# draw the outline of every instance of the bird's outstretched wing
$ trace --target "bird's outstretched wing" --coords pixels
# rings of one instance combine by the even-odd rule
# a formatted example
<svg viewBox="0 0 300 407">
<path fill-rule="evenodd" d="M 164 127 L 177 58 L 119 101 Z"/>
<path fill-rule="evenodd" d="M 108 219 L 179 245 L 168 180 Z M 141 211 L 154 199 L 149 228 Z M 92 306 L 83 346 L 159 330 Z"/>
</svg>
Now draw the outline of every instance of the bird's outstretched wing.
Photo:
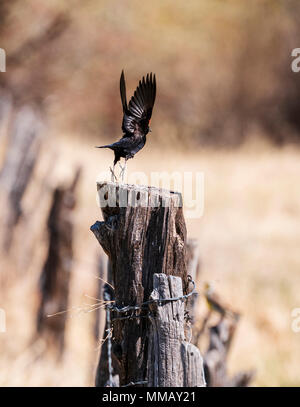
<svg viewBox="0 0 300 407">
<path fill-rule="evenodd" d="M 123 69 L 121 74 L 120 81 L 120 90 L 122 105 L 124 114 L 127 110 L 127 106 L 126 89 L 125 80 L 124 73 L 124 72 Z"/>
<path fill-rule="evenodd" d="M 143 134 L 147 133 L 149 124 L 151 117 L 156 95 L 156 81 L 155 74 L 147 74 L 146 79 L 143 77 L 129 102 L 129 105 L 127 106 L 124 72 L 122 71 L 120 82 L 121 97 L 124 115 L 123 117 L 122 128 L 125 137 L 135 133 Z"/>
</svg>

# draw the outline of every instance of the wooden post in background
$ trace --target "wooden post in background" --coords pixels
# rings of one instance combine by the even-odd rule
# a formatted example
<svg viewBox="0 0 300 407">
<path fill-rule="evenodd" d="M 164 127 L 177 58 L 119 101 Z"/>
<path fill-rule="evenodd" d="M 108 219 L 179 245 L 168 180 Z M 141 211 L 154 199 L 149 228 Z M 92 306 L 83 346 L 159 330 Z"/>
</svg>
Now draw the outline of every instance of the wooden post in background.
<svg viewBox="0 0 300 407">
<path fill-rule="evenodd" d="M 200 262 L 198 250 L 198 243 L 197 239 L 188 239 L 186 247 L 187 251 L 187 270 L 188 274 L 194 282 L 198 283 L 200 271 Z M 198 300 L 199 295 L 197 291 L 194 295 L 188 298 L 186 306 L 186 310 L 189 320 L 188 322 L 189 326 L 188 326 L 190 333 L 186 328 L 186 335 L 190 334 L 191 340 L 194 340 L 193 335 L 192 337 L 191 329 L 195 322 L 196 316 L 196 307 Z M 196 345 L 196 343 L 192 342 Z"/>
<path fill-rule="evenodd" d="M 97 183 L 99 200 L 104 218 L 103 222 L 97 222 L 90 228 L 108 256 L 111 264 L 116 307 L 121 307 L 129 305 L 135 305 L 139 306 L 144 302 L 148 301 L 153 289 L 153 277 L 155 273 L 161 273 L 181 277 L 183 294 L 188 290 L 186 254 L 186 228 L 183 214 L 181 194 L 155 188 L 135 185 L 126 185 L 110 182 Z M 120 315 L 116 312 L 112 312 L 113 336 L 113 356 L 117 363 L 117 368 L 120 379 L 120 385 L 126 385 L 132 383 L 147 381 L 148 354 L 150 322 L 148 315 L 149 309 L 146 307 L 140 310 Z"/>
<path fill-rule="evenodd" d="M 14 229 L 18 222 L 22 214 L 22 206 L 21 202 L 24 194 L 29 183 L 37 160 L 41 144 L 42 127 L 43 128 L 40 112 L 35 111 L 31 106 L 24 106 L 15 113 L 11 134 L 9 138 L 7 151 L 0 175 L 0 185 L 1 189 L 0 206 L 2 212 L 0 228 L 2 232 L 0 238 L 0 247 L 4 252 L 9 250 L 13 236 Z"/>
<path fill-rule="evenodd" d="M 40 301 L 37 316 L 37 334 L 45 340 L 48 350 L 53 347 L 57 352 L 59 357 L 62 355 L 64 348 L 65 327 L 67 314 L 59 312 L 68 310 L 68 302 L 70 281 L 72 268 L 73 252 L 73 222 L 71 213 L 76 204 L 76 198 L 75 191 L 80 175 L 80 168 L 76 171 L 72 183 L 67 187 L 59 187 L 54 190 L 53 197 L 53 201 L 48 221 L 49 245 L 47 257 L 40 278 Z M 52 315 L 57 313 L 59 315 Z"/>
<path fill-rule="evenodd" d="M 97 313 L 99 321 L 98 326 L 98 344 L 100 341 L 100 333 L 103 332 L 101 349 L 100 350 L 100 355 L 96 371 L 96 375 L 95 382 L 96 387 L 105 387 L 109 382 L 108 361 L 107 336 L 108 334 L 106 321 L 100 321 L 100 312 L 104 314 L 103 310 L 98 310 Z M 113 284 L 112 277 L 112 273 L 110 261 L 107 258 L 106 262 L 103 255 L 101 261 L 102 265 L 102 278 L 108 282 L 106 284 L 102 283 L 100 288 L 101 292 L 99 292 L 99 299 L 105 296 L 104 293 L 108 292 L 112 300 L 114 299 L 114 291 L 111 286 Z M 119 383 L 118 374 L 118 362 L 112 354 L 113 358 L 112 362 L 113 368 L 113 379 L 114 383 Z M 101 330 L 100 325 L 105 328 Z"/>
<path fill-rule="evenodd" d="M 212 387 L 247 387 L 253 378 L 255 373 L 253 370 L 241 371 L 236 374 L 231 378 L 228 374 L 227 364 L 228 354 L 238 322 L 238 319 L 231 319 L 223 317 L 218 324 L 209 328 L 209 345 L 207 350 L 204 355 L 204 368 L 207 381 L 207 386 Z"/>
</svg>

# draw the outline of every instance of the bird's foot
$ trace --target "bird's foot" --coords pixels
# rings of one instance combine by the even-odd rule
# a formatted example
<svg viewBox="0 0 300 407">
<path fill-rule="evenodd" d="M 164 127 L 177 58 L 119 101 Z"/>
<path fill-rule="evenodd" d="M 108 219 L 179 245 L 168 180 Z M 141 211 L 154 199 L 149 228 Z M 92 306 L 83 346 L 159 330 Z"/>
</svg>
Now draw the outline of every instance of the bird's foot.
<svg viewBox="0 0 300 407">
<path fill-rule="evenodd" d="M 117 183 L 117 178 L 112 167 L 108 167 L 110 168 L 111 176 L 111 180 L 112 182 L 116 181 Z"/>
</svg>

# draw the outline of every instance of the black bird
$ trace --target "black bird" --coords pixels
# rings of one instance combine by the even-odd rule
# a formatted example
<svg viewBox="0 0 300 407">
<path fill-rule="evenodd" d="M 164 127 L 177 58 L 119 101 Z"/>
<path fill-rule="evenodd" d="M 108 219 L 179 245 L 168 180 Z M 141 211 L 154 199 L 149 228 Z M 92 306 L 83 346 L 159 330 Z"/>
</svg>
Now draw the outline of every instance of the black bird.
<svg viewBox="0 0 300 407">
<path fill-rule="evenodd" d="M 109 148 L 114 151 L 115 159 L 114 157 L 113 170 L 111 167 L 112 177 L 116 179 L 114 172 L 114 168 L 116 164 L 121 158 L 125 158 L 125 164 L 123 168 L 120 163 L 122 178 L 123 178 L 127 160 L 134 157 L 137 152 L 143 148 L 146 142 L 146 136 L 150 130 L 149 125 L 156 96 L 156 77 L 152 73 L 148 74 L 139 81 L 139 85 L 134 93 L 127 106 L 126 89 L 124 71 L 122 70 L 120 81 L 120 91 L 123 110 L 123 118 L 122 125 L 123 137 L 118 141 L 112 144 L 103 146 L 97 146 L 97 148 Z"/>
</svg>

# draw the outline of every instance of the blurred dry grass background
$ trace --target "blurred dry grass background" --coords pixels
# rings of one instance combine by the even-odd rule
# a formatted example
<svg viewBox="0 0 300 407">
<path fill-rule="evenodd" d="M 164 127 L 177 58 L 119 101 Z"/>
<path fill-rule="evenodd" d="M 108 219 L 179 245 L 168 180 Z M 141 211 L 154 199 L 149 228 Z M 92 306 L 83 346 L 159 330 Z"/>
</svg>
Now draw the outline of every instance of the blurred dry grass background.
<svg viewBox="0 0 300 407">
<path fill-rule="evenodd" d="M 187 4 L 175 1 L 141 3 L 137 1 L 65 1 L 12 0 L 0 2 L 0 45 L 7 53 L 7 73 L 0 73 L 0 91 L 12 93 L 14 107 L 28 104 L 41 111 L 45 122 L 42 150 L 29 186 L 22 201 L 24 215 L 17 226 L 10 256 L 1 256 L 1 272 L 7 277 L 0 294 L 0 305 L 7 313 L 7 333 L 0 333 L 0 385 L 91 385 L 98 354 L 92 337 L 94 313 L 79 313 L 78 308 L 86 302 L 85 294 L 95 296 L 99 247 L 88 227 L 101 217 L 96 204 L 95 182 L 98 174 L 111 164 L 112 153 L 95 151 L 93 145 L 117 139 L 120 135 L 121 111 L 118 89 L 119 74 L 124 67 L 130 93 L 141 75 L 149 71 L 157 72 L 158 95 L 146 148 L 129 163 L 129 171 L 203 171 L 205 176 L 205 210 L 202 219 L 187 220 L 188 236 L 199 239 L 203 281 L 213 281 L 218 292 L 243 314 L 228 363 L 232 371 L 249 368 L 256 369 L 255 385 L 272 386 L 299 385 L 299 335 L 291 331 L 291 310 L 299 305 L 300 263 L 299 249 L 300 233 L 299 225 L 300 203 L 297 187 L 300 173 L 299 149 L 300 133 L 300 74 L 291 73 L 291 49 L 299 47 L 300 5 L 297 0 L 253 0 L 246 2 L 235 0 L 192 0 Z M 74 307 L 67 321 L 66 350 L 61 364 L 56 364 L 50 356 L 38 358 L 40 342 L 30 347 L 35 322 L 38 297 L 37 283 L 47 250 L 46 224 L 52 187 L 69 180 L 77 164 L 84 166 L 77 205 L 73 215 L 75 224 L 74 263 L 71 285 L 70 308 Z M 48 41 L 39 43 L 48 25 L 57 17 L 59 34 Z M 0 158 L 4 161 L 8 140 L 3 134 L 0 139 Z M 199 302 L 199 317 L 204 313 L 204 303 Z M 47 187 L 41 192 L 47 174 Z"/>
</svg>

